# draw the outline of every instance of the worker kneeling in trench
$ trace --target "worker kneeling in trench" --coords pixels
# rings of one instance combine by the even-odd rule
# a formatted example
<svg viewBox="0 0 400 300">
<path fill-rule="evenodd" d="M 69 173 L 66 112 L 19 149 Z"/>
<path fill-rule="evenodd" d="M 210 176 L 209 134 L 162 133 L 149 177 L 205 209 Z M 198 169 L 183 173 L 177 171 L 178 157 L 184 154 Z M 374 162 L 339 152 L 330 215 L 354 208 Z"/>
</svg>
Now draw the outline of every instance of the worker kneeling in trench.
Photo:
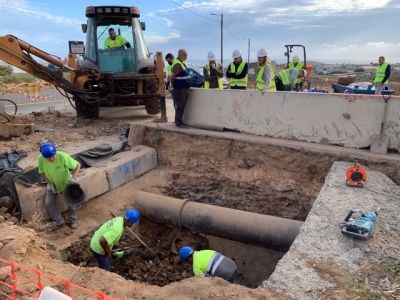
<svg viewBox="0 0 400 300">
<path fill-rule="evenodd" d="M 113 247 L 119 248 L 119 241 L 123 233 L 126 226 L 130 228 L 133 224 L 137 224 L 140 218 L 140 214 L 139 211 L 132 209 L 126 211 L 124 217 L 116 217 L 108 221 L 101 226 L 94 234 L 91 240 L 90 245 L 90 249 L 97 261 L 99 268 L 103 269 L 107 271 L 111 272 L 111 268 L 110 259 L 112 255 L 122 259 L 131 254 L 135 249 L 131 249 L 120 251 L 112 251 Z"/>
<path fill-rule="evenodd" d="M 211 277 L 219 277 L 226 280 L 231 283 L 235 282 L 237 275 L 237 267 L 235 263 L 229 258 L 213 250 L 208 250 L 194 251 L 190 246 L 184 246 L 179 250 L 179 254 L 180 258 L 183 263 L 186 261 L 193 264 L 193 271 L 196 276 Z"/>
</svg>

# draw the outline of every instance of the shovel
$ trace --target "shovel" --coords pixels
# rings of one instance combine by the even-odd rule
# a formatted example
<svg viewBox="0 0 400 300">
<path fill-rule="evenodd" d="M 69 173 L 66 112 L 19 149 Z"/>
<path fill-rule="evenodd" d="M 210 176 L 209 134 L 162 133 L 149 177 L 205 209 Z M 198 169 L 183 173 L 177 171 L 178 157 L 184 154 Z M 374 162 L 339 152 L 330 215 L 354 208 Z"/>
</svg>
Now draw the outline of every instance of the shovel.
<svg viewBox="0 0 400 300">
<path fill-rule="evenodd" d="M 147 254 L 146 248 L 142 246 L 127 246 L 129 247 L 124 247 L 112 250 L 113 254 L 114 252 L 125 251 L 127 255 L 127 256 L 133 253 L 134 252 L 136 252 L 142 255 L 146 256 Z"/>
<path fill-rule="evenodd" d="M 382 119 L 381 127 L 379 136 L 378 134 L 376 134 L 371 136 L 371 141 L 370 152 L 380 154 L 386 154 L 387 152 L 388 147 L 389 143 L 389 136 L 387 136 L 384 132 L 385 125 L 386 121 L 388 106 L 388 100 L 390 99 L 390 95 L 387 99 L 384 95 L 385 104 Z"/>
</svg>

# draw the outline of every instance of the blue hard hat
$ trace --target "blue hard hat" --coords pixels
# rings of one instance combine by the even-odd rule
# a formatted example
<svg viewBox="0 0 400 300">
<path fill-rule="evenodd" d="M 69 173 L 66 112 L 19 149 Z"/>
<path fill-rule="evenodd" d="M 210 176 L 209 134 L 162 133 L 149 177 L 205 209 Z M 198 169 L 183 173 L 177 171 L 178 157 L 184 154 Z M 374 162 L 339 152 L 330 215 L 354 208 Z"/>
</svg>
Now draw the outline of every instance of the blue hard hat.
<svg viewBox="0 0 400 300">
<path fill-rule="evenodd" d="M 140 215 L 139 211 L 134 209 L 129 209 L 131 210 L 127 210 L 125 214 L 125 218 L 134 223 L 138 223 L 139 219 L 140 219 Z"/>
<path fill-rule="evenodd" d="M 56 155 L 56 147 L 50 142 L 46 142 L 41 144 L 40 151 L 44 158 L 50 158 Z"/>
<path fill-rule="evenodd" d="M 182 247 L 179 251 L 179 256 L 182 262 L 185 262 L 188 257 L 193 253 L 193 248 L 188 246 L 186 246 Z"/>
</svg>

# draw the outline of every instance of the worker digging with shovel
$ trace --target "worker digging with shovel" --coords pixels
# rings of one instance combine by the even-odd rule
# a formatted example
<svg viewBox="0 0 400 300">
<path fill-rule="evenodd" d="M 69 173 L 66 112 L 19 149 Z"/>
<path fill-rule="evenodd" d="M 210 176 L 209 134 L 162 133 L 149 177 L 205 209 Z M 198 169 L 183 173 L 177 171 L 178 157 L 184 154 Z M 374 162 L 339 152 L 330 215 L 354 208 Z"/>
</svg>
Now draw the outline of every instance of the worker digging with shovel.
<svg viewBox="0 0 400 300">
<path fill-rule="evenodd" d="M 90 243 L 90 249 L 97 261 L 99 268 L 111 272 L 110 258 L 113 256 L 123 259 L 135 251 L 138 251 L 135 247 L 128 247 L 121 249 L 117 249 L 121 246 L 118 243 L 124 231 L 124 227 L 130 227 L 134 224 L 138 224 L 140 217 L 139 211 L 132 209 L 126 211 L 123 217 L 119 216 L 112 219 L 103 224 L 94 234 Z"/>
</svg>

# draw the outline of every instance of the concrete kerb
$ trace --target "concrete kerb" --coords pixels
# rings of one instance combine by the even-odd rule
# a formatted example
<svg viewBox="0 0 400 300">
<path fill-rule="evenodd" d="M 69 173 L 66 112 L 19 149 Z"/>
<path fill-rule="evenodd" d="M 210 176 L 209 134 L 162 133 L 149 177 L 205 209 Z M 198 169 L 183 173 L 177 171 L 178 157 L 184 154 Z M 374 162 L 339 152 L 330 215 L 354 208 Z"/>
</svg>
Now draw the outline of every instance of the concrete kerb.
<svg viewBox="0 0 400 300">
<path fill-rule="evenodd" d="M 118 153 L 112 157 L 107 166 L 99 168 L 93 167 L 85 169 L 78 177 L 77 181 L 85 192 L 86 196 L 85 202 L 90 200 L 122 185 L 140 176 L 154 168 L 157 164 L 157 155 L 155 149 L 143 146 L 136 146 L 129 151 L 125 151 Z M 46 188 L 42 186 L 35 186 L 29 187 L 19 183 L 15 182 L 16 189 L 19 197 L 22 214 L 24 219 L 31 221 L 34 219 L 39 220 L 50 219 L 44 203 L 45 199 Z M 58 202 L 61 212 L 65 212 L 68 208 L 64 202 L 61 195 L 59 195 Z"/>
<path fill-rule="evenodd" d="M 262 283 L 262 286 L 282 290 L 296 299 L 303 300 L 320 299 L 317 294 L 321 290 L 334 286 L 334 284 L 321 278 L 312 263 L 316 261 L 327 261 L 352 273 L 369 264 L 369 260 L 363 254 L 359 247 L 366 248 L 373 239 L 362 241 L 343 235 L 338 225 L 342 221 L 351 209 L 359 209 L 363 211 L 374 211 L 380 206 L 382 207 L 376 223 L 375 233 L 378 234 L 380 228 L 397 228 L 400 217 L 398 213 L 400 206 L 400 201 L 392 201 L 388 198 L 369 190 L 382 191 L 390 195 L 400 193 L 399 187 L 383 174 L 378 172 L 367 170 L 369 176 L 365 186 L 369 189 L 347 187 L 345 183 L 345 172 L 353 163 L 335 162 L 331 169 L 319 194 L 297 237 L 289 250 L 279 262 L 270 278 Z M 390 246 L 396 247 L 395 241 L 389 241 Z"/>
</svg>

